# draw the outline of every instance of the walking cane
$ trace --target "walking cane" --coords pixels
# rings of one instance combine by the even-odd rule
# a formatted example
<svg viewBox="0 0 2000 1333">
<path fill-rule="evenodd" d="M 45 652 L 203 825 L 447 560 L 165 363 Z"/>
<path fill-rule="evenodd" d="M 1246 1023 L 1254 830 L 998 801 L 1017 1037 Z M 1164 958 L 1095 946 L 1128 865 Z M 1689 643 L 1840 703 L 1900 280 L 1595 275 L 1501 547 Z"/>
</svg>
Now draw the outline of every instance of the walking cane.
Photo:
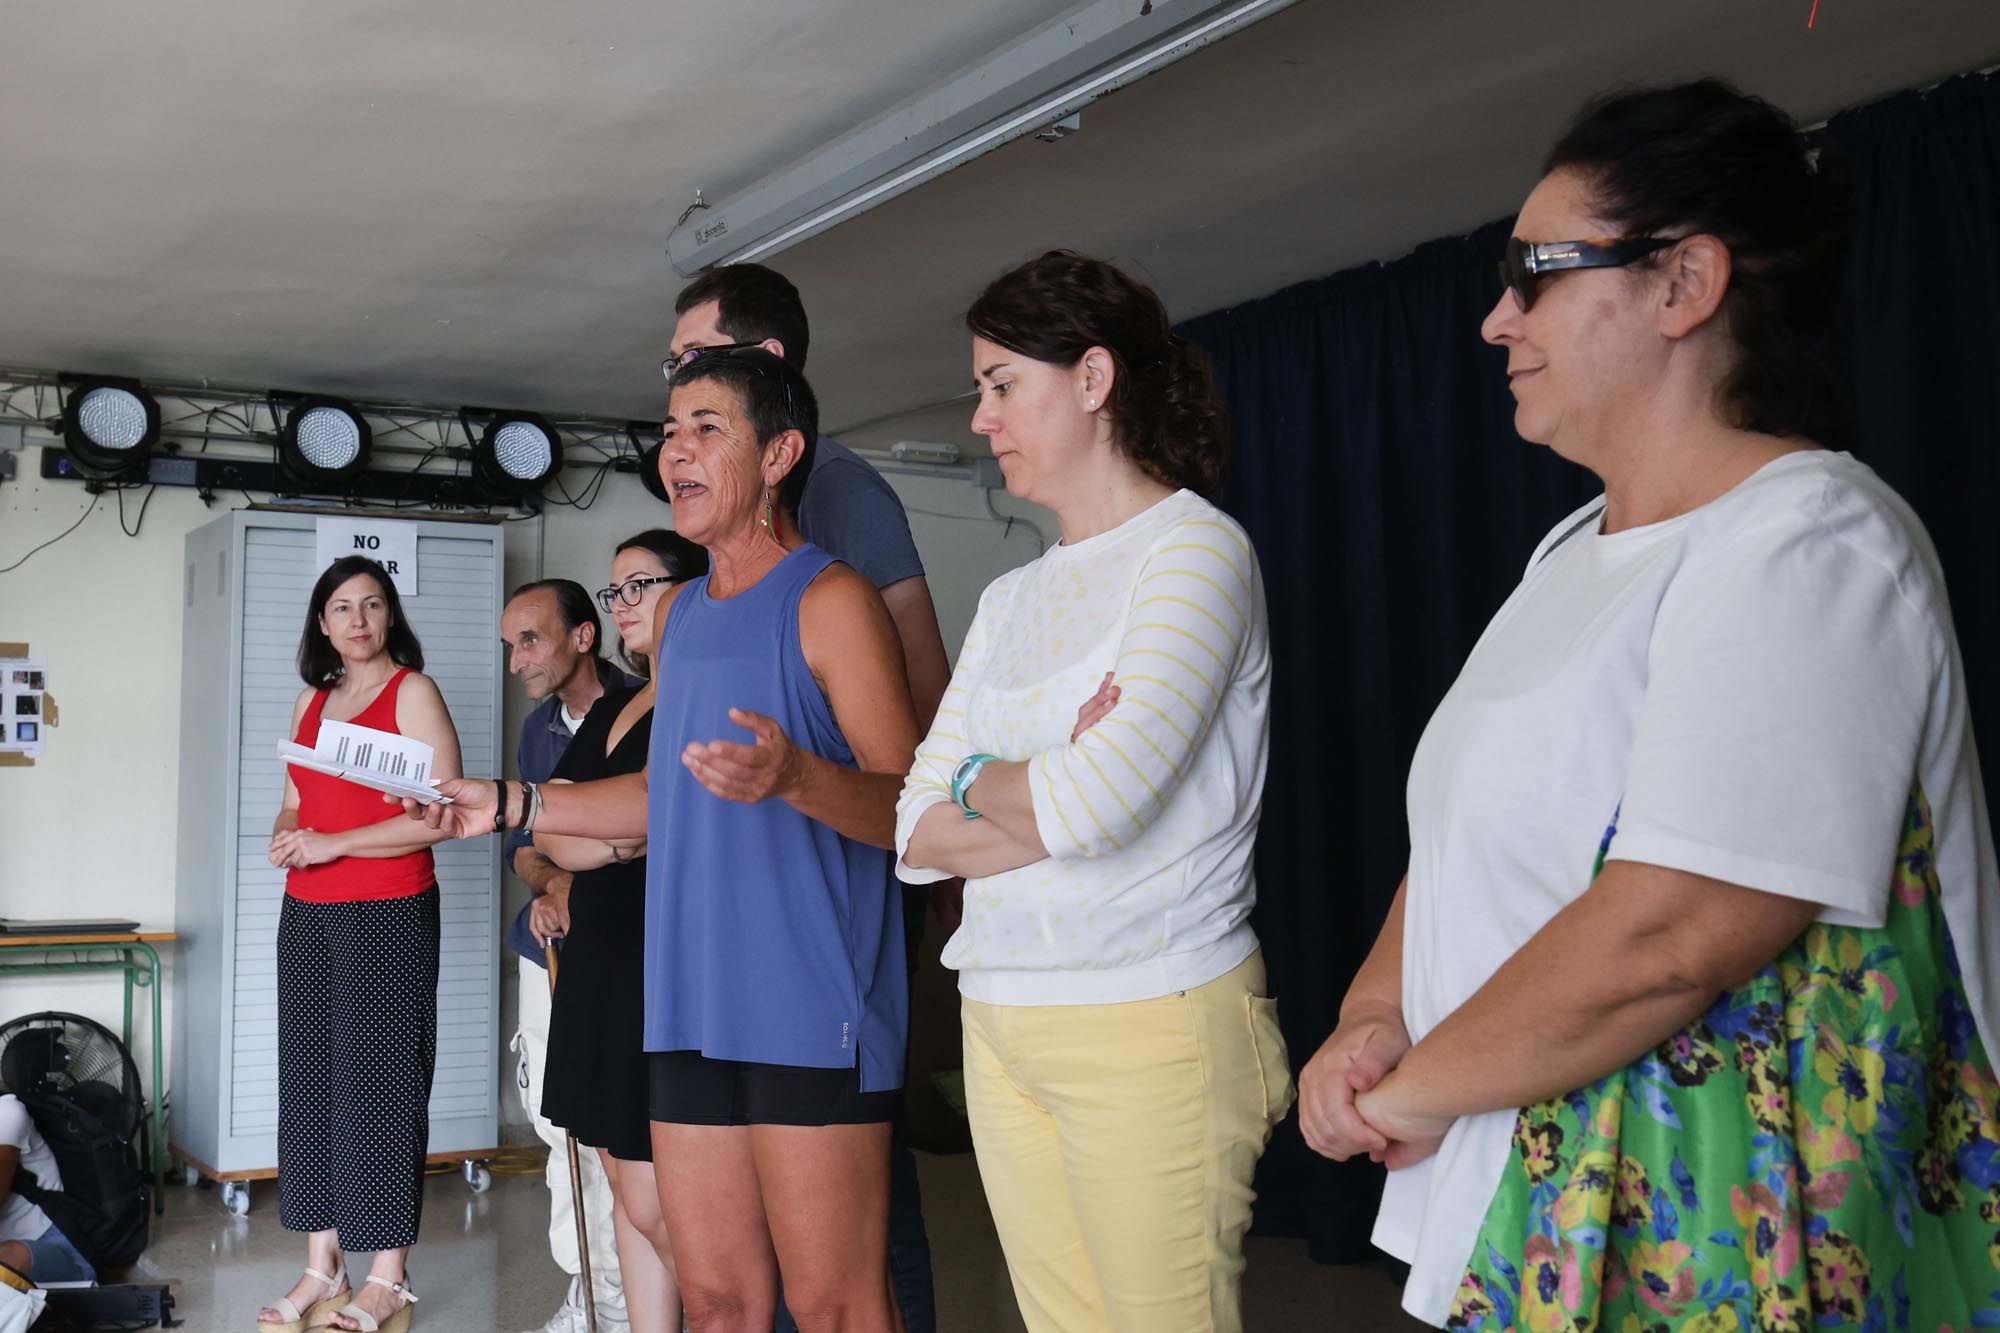
<svg viewBox="0 0 2000 1333">
<path fill-rule="evenodd" d="M 597 1333 L 594 1304 L 594 1296 L 587 1235 L 587 1222 L 580 1171 L 578 1147 L 574 1136 L 565 1130 L 565 1141 L 578 1245 L 587 1328 L 590 1333 Z M 558 953 L 552 942 L 544 940 L 544 945 L 551 997 L 553 998 L 558 978 Z"/>
</svg>

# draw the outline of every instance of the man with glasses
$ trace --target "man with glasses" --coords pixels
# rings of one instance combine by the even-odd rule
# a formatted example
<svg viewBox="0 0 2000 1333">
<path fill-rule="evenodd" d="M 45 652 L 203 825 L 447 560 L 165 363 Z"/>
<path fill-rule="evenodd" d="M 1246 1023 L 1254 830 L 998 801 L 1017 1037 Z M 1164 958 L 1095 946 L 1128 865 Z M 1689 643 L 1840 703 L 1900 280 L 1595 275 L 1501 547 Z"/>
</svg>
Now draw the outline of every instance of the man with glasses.
<svg viewBox="0 0 2000 1333">
<path fill-rule="evenodd" d="M 609 689 L 638 683 L 601 656 L 601 624 L 585 589 L 570 579 L 537 580 L 517 588 L 503 610 L 500 627 L 510 669 L 536 706 L 524 721 L 517 749 L 517 774 L 526 781 L 546 782 L 593 704 Z M 540 1333 L 583 1333 L 586 1323 L 564 1132 L 540 1115 L 551 1006 L 543 946 L 529 925 L 535 899 L 549 896 L 564 916 L 572 876 L 532 846 L 531 835 L 510 832 L 504 846 L 509 865 L 533 892 L 506 932 L 505 943 L 519 955 L 519 1027 L 511 1048 L 518 1052 L 517 1083 L 537 1135 L 551 1148 L 544 1176 L 551 1192 L 549 1240 L 553 1259 L 571 1278 L 563 1305 L 543 1325 Z M 594 1297 L 600 1333 L 622 1333 L 628 1327 L 614 1240 L 613 1196 L 596 1152 L 579 1153 L 585 1213 L 590 1235 Z"/>
<path fill-rule="evenodd" d="M 950 670 L 931 596 L 901 500 L 880 473 L 836 440 L 820 435 L 812 452 L 806 486 L 796 514 L 801 534 L 866 577 L 879 591 L 898 630 L 919 728 L 927 733 L 949 681 Z M 713 268 L 683 289 L 676 300 L 677 321 L 663 369 L 670 380 L 676 367 L 703 354 L 729 348 L 762 347 L 803 372 L 810 330 L 797 288 L 780 274 L 759 264 L 737 264 Z M 936 1326 L 930 1257 L 914 1157 L 898 1135 L 891 1157 L 890 1267 L 894 1290 L 908 1333 L 933 1333 Z M 905 924 L 912 973 L 923 923 L 923 899 L 906 889 Z M 937 899 L 941 916 L 954 926 L 958 899 L 953 894 Z M 781 1303 L 776 1333 L 796 1333 L 796 1326 Z"/>
</svg>

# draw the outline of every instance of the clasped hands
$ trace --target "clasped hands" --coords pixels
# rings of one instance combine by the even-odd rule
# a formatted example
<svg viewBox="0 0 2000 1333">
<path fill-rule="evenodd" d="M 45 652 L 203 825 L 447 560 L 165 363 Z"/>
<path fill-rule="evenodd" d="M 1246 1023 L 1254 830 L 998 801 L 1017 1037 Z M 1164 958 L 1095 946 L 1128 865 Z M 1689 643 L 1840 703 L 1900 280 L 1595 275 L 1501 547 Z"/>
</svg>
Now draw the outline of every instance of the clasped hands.
<svg viewBox="0 0 2000 1333">
<path fill-rule="evenodd" d="M 1338 1028 L 1312 1057 L 1299 1076 L 1299 1117 L 1302 1136 L 1314 1151 L 1339 1162 L 1363 1153 L 1393 1170 L 1411 1166 L 1436 1152 L 1454 1118 L 1419 1113 L 1409 1106 L 1407 1079 L 1393 1076 L 1412 1045 L 1399 1013 L 1385 1007 L 1365 1007 L 1344 1016 Z"/>
<path fill-rule="evenodd" d="M 267 850 L 267 858 L 272 866 L 279 869 L 302 868 L 322 864 L 335 859 L 339 854 L 331 836 L 310 829 L 296 828 L 282 831 L 273 835 Z"/>
</svg>

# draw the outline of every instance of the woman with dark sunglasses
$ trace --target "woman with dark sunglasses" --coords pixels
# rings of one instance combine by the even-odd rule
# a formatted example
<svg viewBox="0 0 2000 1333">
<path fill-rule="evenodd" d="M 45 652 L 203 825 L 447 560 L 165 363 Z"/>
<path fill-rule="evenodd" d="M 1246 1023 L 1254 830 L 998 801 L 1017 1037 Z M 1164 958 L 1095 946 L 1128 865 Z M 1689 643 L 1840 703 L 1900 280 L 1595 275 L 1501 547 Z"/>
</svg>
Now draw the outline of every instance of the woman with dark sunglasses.
<svg viewBox="0 0 2000 1333">
<path fill-rule="evenodd" d="M 661 1215 L 650 1141 L 643 983 L 647 840 L 567 837 L 538 830 L 534 846 L 574 878 L 566 898 L 547 895 L 535 899 L 529 924 L 537 940 L 563 939 L 560 977 L 552 997 L 541 1115 L 599 1154 L 613 1190 L 618 1264 L 633 1333 L 673 1333 L 681 1327 L 681 1310 L 672 1270 L 672 1251 Z M 597 602 L 615 621 L 625 659 L 644 680 L 640 686 L 608 689 L 592 708 L 553 773 L 553 783 L 580 783 L 644 771 L 659 681 L 654 630 L 656 606 L 672 587 L 707 572 L 707 552 L 674 532 L 654 528 L 624 540 L 614 552 L 609 585 L 597 592 Z"/>
<path fill-rule="evenodd" d="M 646 772 L 565 787 L 466 781 L 441 786 L 454 803 L 420 811 L 427 821 L 465 837 L 507 826 L 598 839 L 648 838 L 644 1010 L 654 1171 L 679 1286 L 691 1326 L 723 1333 L 765 1333 L 773 1324 L 781 1270 L 786 1303 L 800 1324 L 885 1333 L 894 1325 L 887 1270 L 890 1129 L 902 1086 L 907 1008 L 901 905 L 891 869 L 896 800 L 919 738 L 899 638 L 880 596 L 865 578 L 799 537 L 795 514 L 817 432 L 817 404 L 805 378 L 772 353 L 756 348 L 705 351 L 674 374 L 660 465 L 678 533 L 708 550 L 710 572 L 663 595 L 655 624 L 664 689 L 655 704 Z"/>
<path fill-rule="evenodd" d="M 2000 1204 L 2000 1136 L 1991 1048 L 2000 1024 L 1994 852 L 1943 580 L 1927 534 L 1899 496 L 1839 446 L 1851 433 L 1840 318 L 1846 198 L 1783 113 L 1708 79 L 1594 102 L 1560 139 L 1518 217 L 1502 294 L 1481 332 L 1506 352 L 1520 435 L 1594 471 L 1605 495 L 1552 529 L 1431 720 L 1408 777 L 1411 862 L 1381 937 L 1345 998 L 1340 1026 L 1302 1074 L 1301 1126 L 1313 1147 L 1336 1159 L 1366 1152 L 1391 1167 L 1374 1238 L 1413 1266 L 1404 1304 L 1426 1321 L 1455 1328 L 1961 1328 L 2000 1318 L 2000 1250 L 1989 1249 Z"/>
</svg>

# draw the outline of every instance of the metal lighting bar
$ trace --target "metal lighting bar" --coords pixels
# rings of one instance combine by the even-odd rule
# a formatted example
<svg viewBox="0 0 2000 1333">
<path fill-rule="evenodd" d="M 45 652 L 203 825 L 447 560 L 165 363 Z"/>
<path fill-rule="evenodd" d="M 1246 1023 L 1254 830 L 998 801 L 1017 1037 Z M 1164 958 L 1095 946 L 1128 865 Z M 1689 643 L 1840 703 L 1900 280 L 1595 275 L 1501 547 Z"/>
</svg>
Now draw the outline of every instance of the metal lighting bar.
<svg viewBox="0 0 2000 1333">
<path fill-rule="evenodd" d="M 143 381 L 161 407 L 161 439 L 196 445 L 232 444 L 274 447 L 282 431 L 285 414 L 298 394 Z M 344 398 L 370 425 L 376 453 L 445 456 L 469 450 L 477 438 L 462 423 L 463 409 Z M 62 413 L 57 375 L 45 371 L 0 367 L 0 423 L 44 430 Z M 630 437 L 636 423 L 591 417 L 561 416 L 547 418 L 566 447 L 581 455 L 566 460 L 566 467 L 593 467 L 606 458 L 636 454 Z"/>
<path fill-rule="evenodd" d="M 266 490 L 282 494 L 355 495 L 445 506 L 508 504 L 482 494 L 465 472 L 487 409 L 449 408 L 363 399 L 344 399 L 371 427 L 374 457 L 395 456 L 414 461 L 401 468 L 370 468 L 322 488 L 285 475 L 275 461 L 285 416 L 298 394 L 164 383 L 147 380 L 144 386 L 160 405 L 160 445 L 135 483 L 193 487 L 205 493 L 228 489 Z M 562 442 L 564 468 L 636 472 L 649 424 L 565 415 L 548 420 Z M 59 437 L 63 392 L 56 373 L 0 366 L 0 428 Z M 45 478 L 85 481 L 65 451 L 44 446 L 39 473 Z M 12 456 L 0 457 L 0 477 L 11 471 Z"/>
<path fill-rule="evenodd" d="M 1297 0 L 1092 0 L 922 94 L 827 145 L 796 165 L 752 185 L 731 202 L 693 207 L 668 237 L 667 252 L 675 271 L 685 278 L 717 264 L 762 260 L 992 150 L 1071 116 L 1092 101 L 1289 6 Z"/>
</svg>

